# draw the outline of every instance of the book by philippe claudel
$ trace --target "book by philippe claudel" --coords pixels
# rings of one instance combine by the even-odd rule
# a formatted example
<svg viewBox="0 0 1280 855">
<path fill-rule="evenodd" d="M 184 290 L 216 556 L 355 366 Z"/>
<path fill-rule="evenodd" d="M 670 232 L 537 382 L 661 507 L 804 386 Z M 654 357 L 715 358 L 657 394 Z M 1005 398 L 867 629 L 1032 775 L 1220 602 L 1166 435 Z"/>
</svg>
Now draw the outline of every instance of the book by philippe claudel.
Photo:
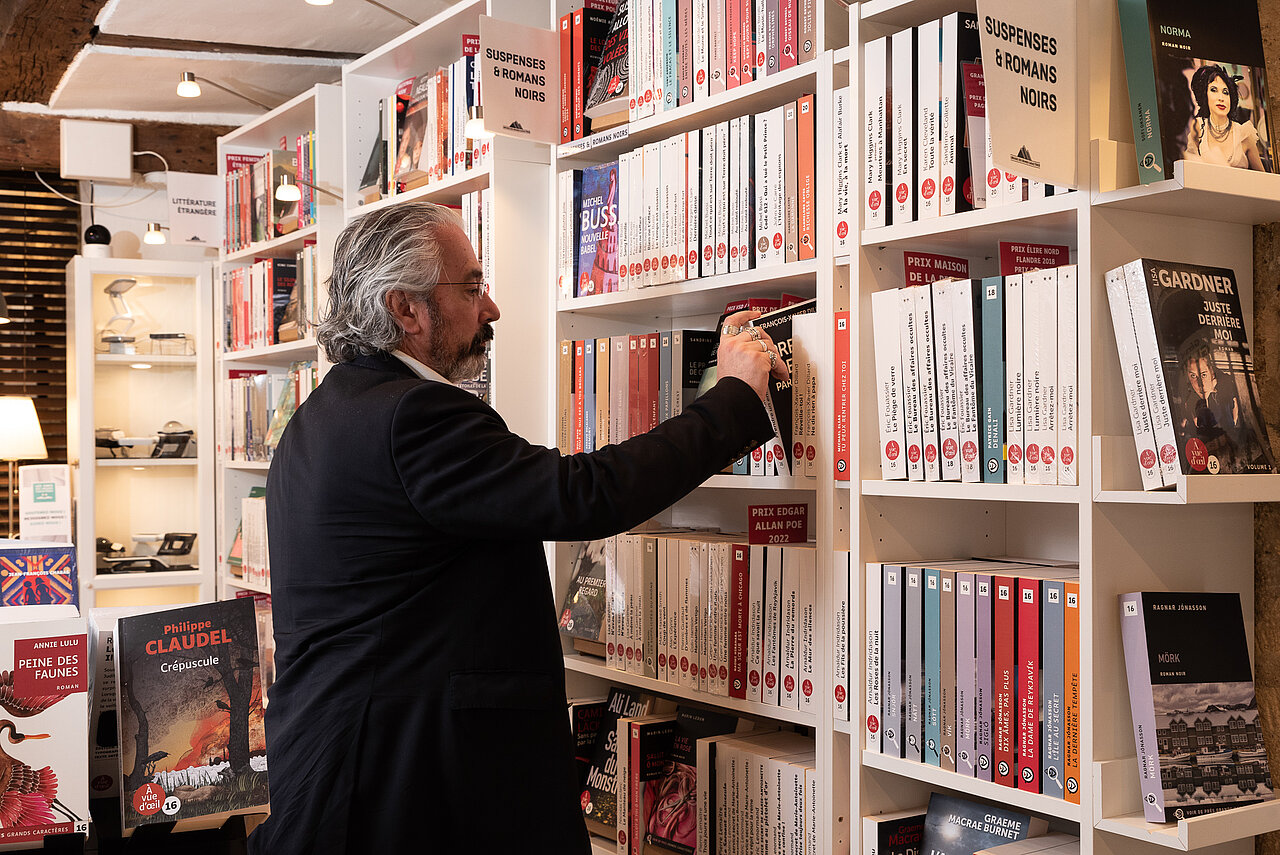
<svg viewBox="0 0 1280 855">
<path fill-rule="evenodd" d="M 1148 822 L 1171 822 L 1275 798 L 1259 716 L 1239 593 L 1134 592 L 1120 595 L 1122 635 L 1144 814 Z"/>
<path fill-rule="evenodd" d="M 234 599 L 120 618 L 117 639 L 117 654 L 122 828 L 125 835 L 146 824 L 176 822 L 178 830 L 220 826 L 230 815 L 265 811 L 269 798 L 255 609 L 252 599 Z"/>
<path fill-rule="evenodd" d="M 1174 177 L 1174 162 L 1184 160 L 1276 173 L 1275 149 L 1268 118 L 1267 87 L 1258 5 L 1254 0 L 1225 0 L 1210 5 L 1194 0 L 1119 0 L 1118 5 L 1139 177 L 1143 184 Z"/>
<path fill-rule="evenodd" d="M 47 835 L 84 834 L 88 832 L 88 719 L 87 712 L 89 663 L 85 622 L 69 604 L 7 607 L 0 625 L 0 850 L 39 848 Z"/>
<path fill-rule="evenodd" d="M 924 855 L 970 855 L 995 845 L 1042 835 L 1047 831 L 1047 821 L 1021 812 L 935 792 L 931 796 L 927 810 L 920 852 Z"/>
</svg>

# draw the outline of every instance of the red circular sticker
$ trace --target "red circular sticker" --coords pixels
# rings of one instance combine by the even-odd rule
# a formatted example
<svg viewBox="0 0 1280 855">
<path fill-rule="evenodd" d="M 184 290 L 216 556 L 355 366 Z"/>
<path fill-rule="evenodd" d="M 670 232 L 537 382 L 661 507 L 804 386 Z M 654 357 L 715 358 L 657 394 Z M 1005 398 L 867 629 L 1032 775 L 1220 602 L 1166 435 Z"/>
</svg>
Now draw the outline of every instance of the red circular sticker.
<svg viewBox="0 0 1280 855">
<path fill-rule="evenodd" d="M 1039 464 L 1039 446 L 1036 444 L 1028 444 L 1025 449 L 1026 459 L 1029 464 Z"/>
<path fill-rule="evenodd" d="M 716 249 L 716 253 L 718 258 L 725 258 L 727 251 L 727 246 L 723 243 L 718 243 Z"/>
<path fill-rule="evenodd" d="M 954 190 L 954 180 L 951 176 L 947 176 L 943 181 L 942 187 L 944 195 L 951 195 Z"/>
<path fill-rule="evenodd" d="M 908 197 L 908 188 L 906 183 L 899 183 L 895 191 L 895 197 L 898 203 L 902 204 L 906 202 Z"/>
<path fill-rule="evenodd" d="M 867 728 L 870 733 L 874 734 L 879 731 L 880 724 L 877 717 L 874 715 L 869 715 L 867 719 Z"/>
<path fill-rule="evenodd" d="M 958 444 L 954 439 L 948 438 L 943 443 L 943 454 L 946 460 L 950 460 L 954 459 L 958 452 Z"/>
<path fill-rule="evenodd" d="M 812 695 L 813 686 L 811 680 L 805 679 L 802 683 L 801 688 L 802 694 L 806 697 L 811 697 Z"/>
<path fill-rule="evenodd" d="M 1046 446 L 1041 449 L 1041 460 L 1046 465 L 1051 465 L 1054 461 L 1055 454 L 1053 446 Z"/>
<path fill-rule="evenodd" d="M 648 257 L 643 260 L 643 270 L 648 273 L 651 269 L 651 261 Z"/>
<path fill-rule="evenodd" d="M 637 107 L 637 101 L 634 97 L 629 99 L 629 107 L 632 111 Z"/>
<path fill-rule="evenodd" d="M 698 253 L 696 249 L 689 250 L 688 259 L 688 265 L 692 266 L 696 264 L 698 259 Z"/>
<path fill-rule="evenodd" d="M 842 686 L 836 686 L 834 694 L 835 698 L 838 703 L 844 703 L 847 695 L 846 692 L 845 687 L 841 685 Z"/>
<path fill-rule="evenodd" d="M 764 453 L 762 448 L 758 447 L 752 451 L 752 459 L 758 462 L 764 459 L 763 457 Z"/>
<path fill-rule="evenodd" d="M 1145 469 L 1151 469 L 1155 467 L 1156 463 L 1156 456 L 1154 451 L 1148 448 L 1143 450 L 1140 455 L 1140 464 Z M 1194 462 L 1192 467 L 1195 468 Z"/>
<path fill-rule="evenodd" d="M 704 665 L 698 669 L 699 679 L 705 681 L 707 678 L 707 671 Z"/>
<path fill-rule="evenodd" d="M 666 668 L 666 653 L 659 653 L 658 658 L 658 666 L 661 670 Z"/>
<path fill-rule="evenodd" d="M 1160 454 L 1162 462 L 1166 464 L 1171 464 L 1175 462 L 1177 458 L 1176 448 L 1171 444 L 1166 444 L 1161 447 Z"/>
<path fill-rule="evenodd" d="M 757 54 L 756 66 L 762 68 L 765 66 L 766 60 L 765 53 L 761 52 Z"/>
<path fill-rule="evenodd" d="M 896 461 L 900 453 L 900 448 L 896 440 L 891 440 L 886 444 L 885 451 L 886 457 L 891 461 Z"/>
<path fill-rule="evenodd" d="M 1063 465 L 1070 466 L 1074 459 L 1073 449 L 1069 446 L 1064 446 L 1060 452 L 1060 461 Z"/>
<path fill-rule="evenodd" d="M 730 248 L 730 257 L 733 259 L 737 259 L 739 250 L 736 244 Z"/>
<path fill-rule="evenodd" d="M 699 86 L 703 85 L 705 81 L 705 69 L 699 69 L 696 76 L 696 81 Z"/>
<path fill-rule="evenodd" d="M 627 843 L 627 835 L 625 830 L 619 830 L 618 835 L 619 851 L 625 851 Z"/>
<path fill-rule="evenodd" d="M 925 445 L 925 457 L 926 461 L 931 463 L 937 459 L 937 448 L 932 443 Z"/>
<path fill-rule="evenodd" d="M 1020 446 L 1011 443 L 1008 448 L 1008 461 L 1012 464 L 1017 464 L 1021 461 L 1022 455 Z"/>
<path fill-rule="evenodd" d="M 816 446 L 808 446 L 806 450 L 806 459 L 811 461 L 816 459 Z"/>
<path fill-rule="evenodd" d="M 607 652 L 609 656 L 613 656 L 615 653 L 615 644 L 611 642 L 607 644 Z"/>
<path fill-rule="evenodd" d="M 910 463 L 915 464 L 920 460 L 920 450 L 919 446 L 912 444 L 908 450 L 908 459 Z"/>
<path fill-rule="evenodd" d="M 935 182 L 931 179 L 926 179 L 921 186 L 921 194 L 923 198 L 927 200 L 933 198 L 935 191 Z"/>
<path fill-rule="evenodd" d="M 760 675 L 758 671 L 752 669 L 748 676 L 748 680 L 750 684 L 754 687 L 759 685 L 760 681 Z"/>
<path fill-rule="evenodd" d="M 776 675 L 771 672 L 765 675 L 765 686 L 770 689 L 774 688 L 776 684 Z"/>
<path fill-rule="evenodd" d="M 584 790 L 580 797 L 580 806 L 584 813 L 587 811 L 591 803 L 591 798 L 589 790 Z"/>
<path fill-rule="evenodd" d="M 804 455 L 804 445 L 800 442 L 795 442 L 793 448 L 793 458 L 802 459 Z"/>
<path fill-rule="evenodd" d="M 883 201 L 881 193 L 877 190 L 873 190 L 868 197 L 868 202 L 869 208 L 873 211 L 878 211 Z M 844 235 L 839 236 L 844 237 Z"/>
<path fill-rule="evenodd" d="M 102 792 L 110 788 L 112 784 L 112 776 L 103 774 L 94 777 L 90 783 L 92 789 L 98 792 Z"/>
<path fill-rule="evenodd" d="M 667 270 L 670 265 L 669 259 L 667 256 L 663 256 L 660 262 L 660 266 L 663 271 Z"/>
<path fill-rule="evenodd" d="M 987 181 L 989 188 L 994 189 L 999 185 L 1000 179 L 1000 170 L 994 168 L 988 171 L 988 177 Z"/>
<path fill-rule="evenodd" d="M 680 659 L 680 669 L 682 673 L 687 673 L 689 669 L 689 663 L 687 657 L 682 656 Z"/>
<path fill-rule="evenodd" d="M 727 680 L 728 674 L 727 667 L 722 664 L 719 668 L 719 680 L 723 681 Z"/>
<path fill-rule="evenodd" d="M 845 221 L 841 221 L 837 227 L 837 234 L 840 239 L 843 239 L 847 237 L 849 230 L 848 223 Z M 878 194 L 876 194 L 877 202 L 878 205 Z"/>
<path fill-rule="evenodd" d="M 703 252 L 704 260 L 708 262 L 712 261 L 713 257 L 713 249 L 710 243 L 704 247 Z"/>
<path fill-rule="evenodd" d="M 781 233 L 775 233 L 773 239 L 773 243 L 774 249 L 781 249 L 783 245 L 783 237 Z"/>
<path fill-rule="evenodd" d="M 1195 472 L 1204 472 L 1208 467 L 1208 457 L 1207 448 L 1203 441 L 1198 438 L 1192 438 L 1187 442 L 1186 451 L 1188 464 Z M 1152 452 L 1148 451 L 1144 452 L 1143 464 L 1145 468 L 1151 468 L 1154 464 L 1154 454 L 1152 454 L 1153 459 L 1150 464 L 1146 463 L 1145 455 Z"/>
<path fill-rule="evenodd" d="M 1006 182 L 1012 182 L 1016 180 L 1017 176 L 1013 173 L 1005 172 L 1004 175 Z"/>
<path fill-rule="evenodd" d="M 962 453 L 963 460 L 967 463 L 972 463 L 977 459 L 977 453 L 976 444 L 972 441 L 966 441 L 963 446 Z"/>
<path fill-rule="evenodd" d="M 795 691 L 795 681 L 793 676 L 787 675 L 784 680 L 784 690 L 788 693 Z"/>
<path fill-rule="evenodd" d="M 160 810 L 166 796 L 165 791 L 156 783 L 150 782 L 137 789 L 133 796 L 132 803 L 135 810 L 140 816 L 151 816 Z"/>
</svg>

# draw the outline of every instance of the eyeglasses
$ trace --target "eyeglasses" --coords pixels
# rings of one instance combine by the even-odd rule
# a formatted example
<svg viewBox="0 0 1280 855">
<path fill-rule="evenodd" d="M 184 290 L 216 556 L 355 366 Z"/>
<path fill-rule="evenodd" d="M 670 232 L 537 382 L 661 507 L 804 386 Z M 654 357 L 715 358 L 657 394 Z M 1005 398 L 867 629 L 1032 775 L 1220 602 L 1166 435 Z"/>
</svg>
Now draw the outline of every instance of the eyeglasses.
<svg viewBox="0 0 1280 855">
<path fill-rule="evenodd" d="M 485 282 L 437 282 L 436 285 L 445 285 L 458 286 L 466 288 L 466 296 L 474 301 L 478 301 L 491 294 L 491 287 L 489 283 Z"/>
</svg>

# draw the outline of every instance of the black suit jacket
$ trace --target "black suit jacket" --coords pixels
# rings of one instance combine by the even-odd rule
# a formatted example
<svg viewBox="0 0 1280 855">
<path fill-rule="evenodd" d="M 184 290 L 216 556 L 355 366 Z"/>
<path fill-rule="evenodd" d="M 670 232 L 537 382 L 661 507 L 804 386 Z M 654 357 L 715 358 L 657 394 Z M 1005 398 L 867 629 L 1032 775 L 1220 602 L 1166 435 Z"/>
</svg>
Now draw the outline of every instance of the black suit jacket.
<svg viewBox="0 0 1280 855">
<path fill-rule="evenodd" d="M 497 851 L 588 853 L 567 722 L 562 654 L 542 541 L 595 539 L 616 533 L 651 517 L 772 434 L 758 396 L 742 381 L 728 378 L 655 431 L 594 453 L 565 456 L 513 435 L 497 412 L 463 389 L 418 378 L 394 356 L 381 354 L 335 366 L 293 417 L 272 462 L 267 490 L 277 674 L 266 715 L 272 814 L 249 840 L 253 853 Z"/>
</svg>

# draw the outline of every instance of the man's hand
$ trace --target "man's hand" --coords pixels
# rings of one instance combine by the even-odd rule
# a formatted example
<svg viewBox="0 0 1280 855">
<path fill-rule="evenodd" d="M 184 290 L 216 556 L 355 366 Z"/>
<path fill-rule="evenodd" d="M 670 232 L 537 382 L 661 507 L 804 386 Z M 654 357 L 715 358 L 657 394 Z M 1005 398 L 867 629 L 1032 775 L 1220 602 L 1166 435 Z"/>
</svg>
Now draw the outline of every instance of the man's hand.
<svg viewBox="0 0 1280 855">
<path fill-rule="evenodd" d="M 729 376 L 737 377 L 752 387 L 763 400 L 768 390 L 768 379 L 770 375 L 780 380 L 789 379 L 789 372 L 786 362 L 779 354 L 776 346 L 765 331 L 746 325 L 751 321 L 760 316 L 761 312 L 750 310 L 736 313 L 726 319 L 720 331 L 720 341 L 717 353 L 717 370 L 719 379 Z"/>
</svg>

